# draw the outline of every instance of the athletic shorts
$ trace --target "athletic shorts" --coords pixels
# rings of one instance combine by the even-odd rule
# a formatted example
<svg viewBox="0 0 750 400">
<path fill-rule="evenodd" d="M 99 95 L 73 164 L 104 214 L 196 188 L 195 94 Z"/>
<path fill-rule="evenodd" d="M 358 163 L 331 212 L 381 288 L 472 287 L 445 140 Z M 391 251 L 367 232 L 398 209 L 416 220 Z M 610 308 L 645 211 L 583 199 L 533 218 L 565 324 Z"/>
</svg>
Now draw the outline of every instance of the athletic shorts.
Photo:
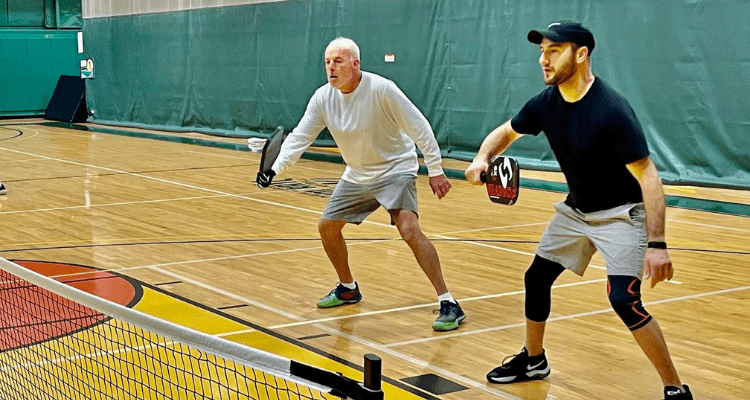
<svg viewBox="0 0 750 400">
<path fill-rule="evenodd" d="M 647 242 L 646 214 L 643 203 L 629 204 L 602 211 L 584 213 L 562 202 L 555 204 L 556 213 L 545 230 L 536 252 L 539 256 L 558 263 L 575 273 L 582 276 L 595 252 L 599 251 L 605 261 L 608 275 L 618 275 L 631 276 L 642 280 L 644 258 Z"/>
<path fill-rule="evenodd" d="M 418 215 L 416 187 L 416 177 L 408 174 L 402 174 L 384 178 L 371 184 L 356 184 L 341 179 L 337 184 L 322 215 L 322 219 L 333 220 L 342 220 L 349 223 L 360 224 L 369 215 L 381 206 L 389 211 L 401 209 L 411 211 Z M 390 222 L 394 224 L 392 217 Z"/>
</svg>

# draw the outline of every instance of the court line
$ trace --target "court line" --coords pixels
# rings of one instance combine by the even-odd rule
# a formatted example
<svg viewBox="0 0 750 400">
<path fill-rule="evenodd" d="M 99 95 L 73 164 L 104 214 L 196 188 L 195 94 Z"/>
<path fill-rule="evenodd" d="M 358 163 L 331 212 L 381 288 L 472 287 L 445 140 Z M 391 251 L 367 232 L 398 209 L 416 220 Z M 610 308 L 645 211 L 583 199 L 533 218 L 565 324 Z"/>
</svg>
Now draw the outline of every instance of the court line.
<svg viewBox="0 0 750 400">
<path fill-rule="evenodd" d="M 316 328 L 333 335 L 343 337 L 364 346 L 374 349 L 382 354 L 384 353 L 403 360 L 409 363 L 425 369 L 429 369 L 453 380 L 484 391 L 489 392 L 509 400 L 524 400 L 493 388 L 488 387 L 484 384 L 421 360 L 388 348 L 382 345 L 363 338 L 346 333 L 338 329 L 332 328 L 322 324 L 309 322 Z M 243 297 L 227 291 L 216 288 L 212 286 L 157 267 L 151 267 L 151 269 L 162 273 L 216 292 L 237 300 L 243 301 L 269 311 L 274 312 L 300 322 L 307 321 L 302 317 L 289 313 Z M 220 334 L 223 336 L 227 336 L 250 332 L 255 330 L 245 330 L 236 332 Z M 352 317 L 358 317 L 358 315 L 353 315 Z"/>
<path fill-rule="evenodd" d="M 509 252 L 517 254 L 529 256 L 534 257 L 536 253 L 533 253 L 517 250 L 507 248 L 475 241 L 469 240 L 463 240 L 443 235 L 434 235 L 437 237 L 447 239 L 454 240 L 478 246 Z M 604 267 L 592 264 L 589 264 L 589 267 L 606 271 L 606 267 Z"/>
<path fill-rule="evenodd" d="M 671 219 L 667 219 L 669 222 L 700 226 L 712 228 L 717 229 L 729 230 L 747 233 L 750 233 L 750 230 L 746 229 L 731 227 L 711 225 L 711 224 L 700 223 L 688 221 L 683 221 Z M 736 217 L 735 215 L 731 217 Z"/>
<path fill-rule="evenodd" d="M 119 173 L 120 174 L 133 176 L 155 181 L 162 183 L 218 194 L 266 204 L 279 206 L 305 212 L 320 214 L 320 211 L 303 208 L 246 196 L 198 186 L 170 180 L 150 176 L 139 173 L 132 172 L 90 164 L 81 163 L 73 161 L 51 157 L 0 147 L 0 150 L 37 157 L 43 159 L 92 168 Z M 371 222 L 369 223 L 385 226 L 390 226 L 390 225 Z"/>
<path fill-rule="evenodd" d="M 524 322 L 494 327 L 485 328 L 471 331 L 464 331 L 446 334 L 439 336 L 392 343 L 382 346 L 390 347 L 394 347 L 450 338 L 484 333 L 503 330 L 518 327 L 525 326 L 525 320 Z M 655 301 L 645 302 L 644 306 L 655 305 L 693 299 L 722 294 L 740 291 L 749 290 L 750 286 L 738 287 L 677 297 Z M 551 322 L 569 320 L 594 315 L 615 312 L 610 308 L 604 309 L 550 318 L 546 322 Z"/>
<path fill-rule="evenodd" d="M 436 303 L 432 302 L 431 303 L 421 304 L 368 312 L 364 312 L 351 315 L 323 318 L 292 323 L 271 326 L 269 329 L 279 329 L 309 324 L 334 321 L 344 319 L 356 318 L 388 313 L 404 311 L 428 307 L 436 307 Z M 524 294 L 525 290 L 516 290 L 518 291 L 505 292 L 487 295 L 464 298 L 459 299 L 462 304 L 473 301 L 480 300 L 492 299 L 511 296 Z M 600 282 L 605 282 L 606 278 L 589 280 L 558 285 L 554 285 L 552 289 L 564 288 Z"/>
<path fill-rule="evenodd" d="M 58 161 L 71 164 L 86 166 L 127 174 L 174 185 L 223 194 L 230 196 L 268 204 L 275 205 L 307 212 L 320 212 L 306 209 L 240 195 L 231 194 L 215 190 L 163 179 L 152 177 L 146 175 L 86 164 L 39 155 L 0 147 L 0 149 L 7 151 L 34 156 L 45 159 Z M 464 377 L 431 365 L 424 362 L 391 350 L 380 345 L 355 336 L 350 335 L 335 329 L 320 325 L 319 328 L 337 335 L 347 337 L 351 340 L 367 345 L 366 343 L 371 343 L 369 347 L 380 349 L 384 352 L 403 359 L 419 361 L 428 368 L 435 370 L 446 376 L 450 376 L 454 379 L 486 391 L 490 391 L 502 396 L 511 396 L 504 398 L 512 399 L 516 398 L 506 393 L 489 388 L 474 381 Z M 506 249 L 481 243 L 466 241 L 471 244 L 509 251 L 511 249 Z M 436 338 L 441 339 L 450 337 L 452 335 L 442 335 Z M 389 226 L 391 225 L 370 222 L 370 223 L 383 226 Z M 297 319 L 302 317 L 295 316 Z M 180 264 L 178 263 L 169 263 L 172 264 Z"/>
<path fill-rule="evenodd" d="M 434 235 L 441 238 L 454 240 L 466 243 L 489 248 L 505 251 L 518 254 L 530 256 L 535 256 L 535 253 L 531 253 L 517 250 L 510 249 L 498 246 L 474 241 L 470 240 L 463 240 L 442 235 Z M 592 268 L 606 271 L 608 268 L 589 263 L 588 267 Z M 678 281 L 673 279 L 665 282 L 673 284 L 681 284 L 684 282 Z"/>
<path fill-rule="evenodd" d="M 492 230 L 497 230 L 515 228 L 519 228 L 532 226 L 545 225 L 549 222 L 539 222 L 537 223 L 521 224 L 490 227 L 457 231 L 448 232 L 442 233 L 445 235 L 451 235 L 467 233 L 471 233 Z"/>
<path fill-rule="evenodd" d="M 227 197 L 227 194 L 215 194 L 215 195 L 175 198 L 168 199 L 146 200 L 130 202 L 109 203 L 86 205 L 60 207 L 9 211 L 2 212 L 2 215 L 11 214 L 56 211 L 71 210 L 85 208 L 93 208 L 128 205 L 135 205 L 164 202 L 194 200 L 199 199 L 216 198 Z"/>
</svg>

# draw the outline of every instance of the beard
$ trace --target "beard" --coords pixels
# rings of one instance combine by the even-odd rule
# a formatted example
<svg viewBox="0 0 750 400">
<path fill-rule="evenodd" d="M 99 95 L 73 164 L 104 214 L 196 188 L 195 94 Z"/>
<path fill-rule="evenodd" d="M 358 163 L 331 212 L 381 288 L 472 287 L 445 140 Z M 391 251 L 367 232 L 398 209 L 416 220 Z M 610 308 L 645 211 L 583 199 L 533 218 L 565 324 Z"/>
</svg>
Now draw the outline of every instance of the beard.
<svg viewBox="0 0 750 400">
<path fill-rule="evenodd" d="M 559 67 L 555 69 L 552 75 L 544 77 L 544 84 L 551 86 L 556 86 L 564 82 L 570 78 L 574 73 L 574 61 L 572 56 L 563 62 Z"/>
</svg>

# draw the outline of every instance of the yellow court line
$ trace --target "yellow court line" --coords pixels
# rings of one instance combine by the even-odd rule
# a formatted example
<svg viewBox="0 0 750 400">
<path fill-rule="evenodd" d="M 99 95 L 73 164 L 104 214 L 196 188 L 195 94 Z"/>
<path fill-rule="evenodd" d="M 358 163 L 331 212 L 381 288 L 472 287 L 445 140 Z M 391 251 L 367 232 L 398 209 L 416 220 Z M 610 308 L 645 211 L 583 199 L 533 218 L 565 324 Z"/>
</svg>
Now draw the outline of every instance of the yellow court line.
<svg viewBox="0 0 750 400">
<path fill-rule="evenodd" d="M 335 372 L 339 372 L 350 378 L 362 381 L 362 372 L 292 343 L 261 331 L 248 331 L 248 326 L 213 312 L 185 302 L 167 294 L 144 287 L 143 299 L 133 308 L 153 316 L 193 329 L 209 334 L 222 337 L 229 340 L 291 359 L 309 365 Z M 384 381 L 382 386 L 387 398 L 400 399 L 406 400 L 423 398 Z"/>
</svg>

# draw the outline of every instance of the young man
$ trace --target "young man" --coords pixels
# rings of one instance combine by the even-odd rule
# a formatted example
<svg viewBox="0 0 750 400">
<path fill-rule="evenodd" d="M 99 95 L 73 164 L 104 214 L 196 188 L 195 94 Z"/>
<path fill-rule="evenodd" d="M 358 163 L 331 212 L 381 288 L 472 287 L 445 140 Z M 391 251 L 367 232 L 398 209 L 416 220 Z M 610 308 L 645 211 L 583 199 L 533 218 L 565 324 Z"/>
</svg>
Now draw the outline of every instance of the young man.
<svg viewBox="0 0 750 400">
<path fill-rule="evenodd" d="M 481 185 L 480 173 L 486 169 L 490 158 L 505 151 L 513 141 L 525 134 L 536 135 L 544 131 L 569 186 L 568 199 L 555 205 L 557 211 L 543 234 L 534 259 L 525 276 L 526 346 L 514 358 L 489 372 L 486 379 L 494 383 L 509 383 L 548 377 L 550 370 L 543 348 L 544 332 L 551 305 L 551 286 L 566 268 L 582 276 L 594 252 L 600 251 L 607 267 L 609 299 L 615 311 L 631 331 L 635 339 L 657 370 L 665 386 L 665 399 L 692 399 L 688 386 L 681 383 L 670 356 L 661 329 L 641 304 L 640 287 L 642 277 L 651 278 L 651 288 L 663 279 L 672 279 L 673 271 L 665 240 L 665 204 L 661 180 L 651 159 L 641 126 L 629 104 L 591 71 L 591 56 L 595 43 L 592 33 L 577 22 L 564 21 L 549 25 L 547 30 L 529 32 L 528 41 L 539 45 L 543 80 L 549 87 L 526 103 L 517 115 L 491 132 L 484 141 L 474 160 L 465 173 L 471 183 Z"/>
<path fill-rule="evenodd" d="M 429 175 L 429 183 L 433 192 L 441 199 L 452 188 L 442 169 L 440 151 L 428 121 L 393 82 L 378 75 L 360 70 L 359 48 L 351 39 L 337 38 L 328 45 L 325 52 L 325 67 L 328 83 L 318 89 L 312 97 L 299 124 L 284 142 L 279 155 L 271 170 L 257 174 L 258 186 L 267 187 L 275 176 L 290 167 L 312 143 L 321 131 L 327 127 L 334 139 L 347 166 L 328 203 L 318 224 L 323 246 L 338 275 L 339 282 L 333 290 L 317 302 L 317 307 L 326 308 L 355 303 L 361 300 L 362 296 L 348 264 L 348 253 L 342 230 L 346 223 L 360 224 L 366 217 L 381 206 L 388 211 L 401 236 L 411 249 L 421 267 L 437 292 L 441 312 L 431 327 L 437 331 L 455 330 L 465 318 L 464 312 L 449 292 L 444 281 L 437 252 L 432 244 L 419 228 L 416 189 L 418 165 L 415 143 L 422 152 Z"/>
</svg>

